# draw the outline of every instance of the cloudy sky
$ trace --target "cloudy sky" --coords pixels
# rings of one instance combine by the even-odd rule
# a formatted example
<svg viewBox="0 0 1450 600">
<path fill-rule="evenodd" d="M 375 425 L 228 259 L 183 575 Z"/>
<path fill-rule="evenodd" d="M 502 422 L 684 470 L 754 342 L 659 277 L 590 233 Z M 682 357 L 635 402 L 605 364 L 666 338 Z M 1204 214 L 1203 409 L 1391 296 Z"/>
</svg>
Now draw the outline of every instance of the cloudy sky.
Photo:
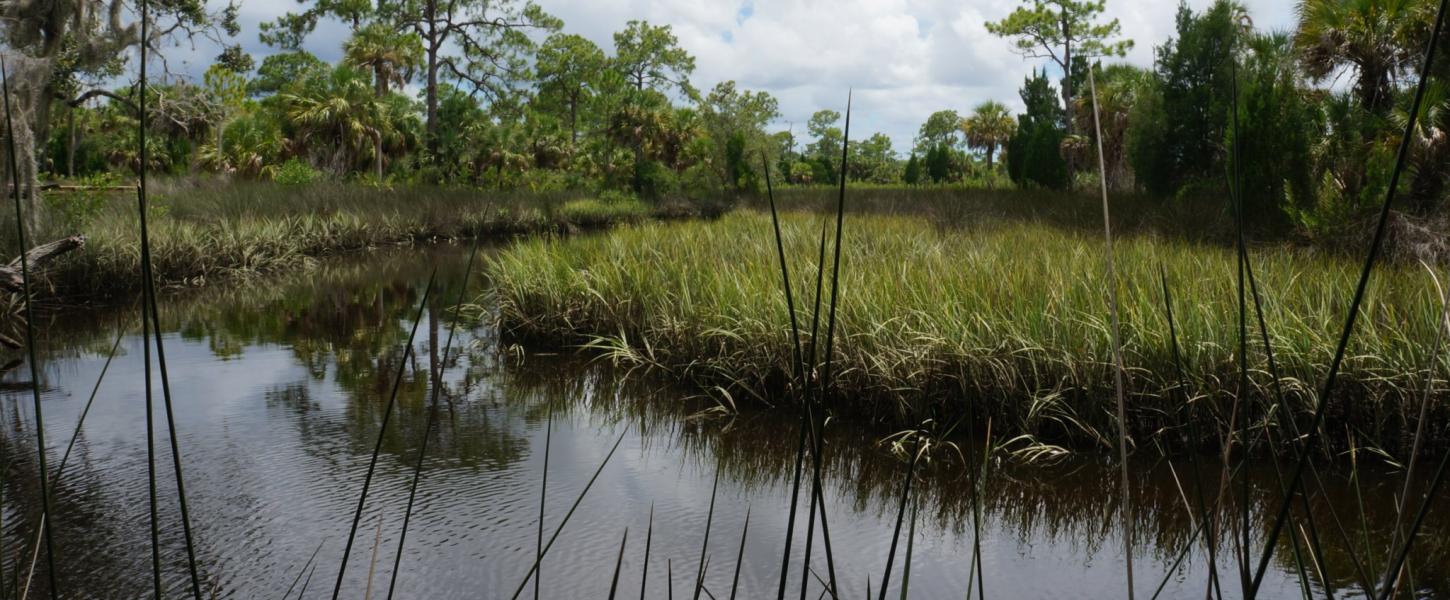
<svg viewBox="0 0 1450 600">
<path fill-rule="evenodd" d="M 1017 89 L 1031 67 L 1043 64 L 1014 55 L 1009 42 L 986 33 L 984 23 L 1005 17 L 1018 4 L 1018 0 L 536 0 L 545 10 L 565 21 L 565 31 L 581 34 L 608 50 L 612 47 L 612 34 L 633 18 L 672 26 L 683 47 L 696 57 L 695 86 L 706 89 L 723 80 L 736 80 L 743 88 L 767 91 L 780 100 L 782 116 L 777 127 L 784 129 L 793 122 L 800 132 L 811 113 L 822 108 L 843 109 L 848 88 L 856 90 L 854 129 L 863 135 L 880 131 L 892 136 L 898 151 L 907 151 L 920 123 L 932 112 L 948 108 L 964 112 L 984 100 L 995 99 L 1018 107 Z M 1126 62 L 1147 66 L 1154 48 L 1172 34 L 1177 3 L 1173 0 L 1108 0 L 1107 16 L 1120 20 L 1124 36 L 1137 42 Z M 243 32 L 237 40 L 259 60 L 272 51 L 257 41 L 257 25 L 298 6 L 297 0 L 245 0 L 241 5 Z M 1290 0 L 1243 0 L 1260 29 L 1289 29 L 1294 22 Z M 322 25 L 308 41 L 308 49 L 329 61 L 337 59 L 347 29 L 336 23 Z M 184 71 L 194 71 L 217 54 L 212 48 L 199 47 L 182 58 Z M 1196 11 L 1212 0 L 1188 0 Z"/>
</svg>

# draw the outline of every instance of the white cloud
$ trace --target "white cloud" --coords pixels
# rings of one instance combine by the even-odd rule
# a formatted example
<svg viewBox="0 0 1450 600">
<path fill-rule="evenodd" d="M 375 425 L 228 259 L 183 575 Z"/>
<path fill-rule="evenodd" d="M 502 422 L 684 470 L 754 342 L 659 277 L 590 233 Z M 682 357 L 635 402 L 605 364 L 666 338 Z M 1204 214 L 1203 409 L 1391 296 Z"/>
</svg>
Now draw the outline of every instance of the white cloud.
<svg viewBox="0 0 1450 600">
<path fill-rule="evenodd" d="M 908 150 L 919 124 L 934 110 L 951 109 L 965 112 L 988 98 L 1019 106 L 1017 91 L 1030 69 L 1044 61 L 1028 61 L 1012 52 L 1008 41 L 987 34 L 984 23 L 1008 15 L 1019 2 L 1001 0 L 536 0 L 546 11 L 563 19 L 566 30 L 589 38 L 607 50 L 612 47 L 612 35 L 633 18 L 671 25 L 682 46 L 696 57 L 695 85 L 707 89 L 719 81 L 736 80 L 744 88 L 768 91 L 782 102 L 781 130 L 793 122 L 799 134 L 811 113 L 822 108 L 844 109 L 848 89 L 855 89 L 854 128 L 862 138 L 877 130 L 892 136 L 898 151 Z M 1124 35 L 1137 43 L 1125 61 L 1146 67 L 1152 61 L 1153 49 L 1173 33 L 1177 3 L 1172 0 L 1108 0 L 1107 16 L 1120 20 Z M 243 35 L 238 41 L 259 58 L 271 52 L 256 41 L 257 24 L 299 7 L 295 0 L 249 0 L 242 4 Z M 1292 3 L 1282 0 L 1248 0 L 1244 1 L 1260 29 L 1287 29 L 1293 25 Z M 326 24 L 308 40 L 308 49 L 327 59 L 336 59 L 347 30 L 338 24 Z M 203 64 L 217 53 L 203 48 L 193 54 Z M 1189 0 L 1196 11 L 1212 0 Z"/>
</svg>

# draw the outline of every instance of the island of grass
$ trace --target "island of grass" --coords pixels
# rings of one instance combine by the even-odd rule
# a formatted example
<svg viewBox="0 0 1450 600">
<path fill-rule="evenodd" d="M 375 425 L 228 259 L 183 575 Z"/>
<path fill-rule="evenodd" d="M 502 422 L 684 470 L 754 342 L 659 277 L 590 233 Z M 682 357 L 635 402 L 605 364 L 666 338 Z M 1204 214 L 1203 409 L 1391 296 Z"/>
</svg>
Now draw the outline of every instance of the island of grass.
<svg viewBox="0 0 1450 600">
<path fill-rule="evenodd" d="M 1114 437 L 1111 339 L 1101 235 L 1028 220 L 989 219 L 972 228 L 948 227 L 927 217 L 859 213 L 846 218 L 831 411 L 902 425 L 975 416 L 1031 452 L 1110 444 Z M 605 350 L 617 360 L 678 375 L 733 402 L 781 403 L 791 364 L 789 320 L 769 214 L 742 210 L 713 222 L 646 223 L 595 236 L 533 238 L 512 246 L 490 260 L 502 328 L 518 338 Z M 1237 262 L 1232 246 L 1141 233 L 1119 241 L 1117 254 L 1131 428 L 1138 446 L 1182 447 L 1185 443 L 1217 440 L 1239 394 Z M 1440 293 L 1431 272 L 1402 263 L 1381 269 L 1373 279 L 1326 424 L 1332 443 L 1399 447 L 1424 382 L 1428 349 L 1441 311 Z M 1316 401 L 1315 389 L 1332 357 L 1358 273 L 1354 260 L 1313 248 L 1278 244 L 1250 252 L 1287 410 L 1303 420 Z M 808 340 L 822 230 L 834 216 L 796 210 L 782 216 L 782 230 L 800 315 Z M 1250 303 L 1247 314 L 1249 387 L 1244 407 L 1255 430 L 1285 439 L 1263 341 Z M 1187 385 L 1178 384 L 1165 309 L 1164 279 L 1170 290 Z M 1437 401 L 1431 412 L 1443 423 L 1445 404 Z"/>
</svg>

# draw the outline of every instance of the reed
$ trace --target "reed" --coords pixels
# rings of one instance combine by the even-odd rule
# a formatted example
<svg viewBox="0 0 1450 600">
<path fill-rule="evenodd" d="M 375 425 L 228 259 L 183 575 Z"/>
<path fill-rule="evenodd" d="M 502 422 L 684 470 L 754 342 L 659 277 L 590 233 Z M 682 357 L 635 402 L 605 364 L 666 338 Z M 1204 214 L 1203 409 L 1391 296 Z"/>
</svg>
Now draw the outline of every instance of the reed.
<svg viewBox="0 0 1450 600">
<path fill-rule="evenodd" d="M 651 502 L 648 519 L 646 542 L 645 550 L 642 565 L 640 600 L 644 600 L 646 596 L 648 577 L 649 563 L 651 551 L 652 538 L 654 519 L 654 503 Z"/>
<path fill-rule="evenodd" d="M 547 501 L 548 477 L 553 425 L 553 410 L 551 406 L 547 410 L 543 469 L 541 475 L 539 509 L 536 542 L 536 563 L 539 571 L 538 576 L 534 577 L 534 599 L 539 600 L 542 577 L 543 546 L 545 510 Z"/>
<path fill-rule="evenodd" d="M 34 329 L 34 315 L 29 260 L 27 255 L 29 251 L 21 205 L 21 190 L 12 117 L 12 109 L 6 65 L 0 57 L 0 84 L 3 88 L 5 106 L 6 136 L 12 192 L 22 277 L 22 295 L 25 314 L 24 319 L 25 343 L 29 366 L 37 442 L 38 474 L 41 496 L 41 528 L 44 536 L 48 583 L 51 597 L 56 598 L 62 595 L 58 582 L 54 556 L 54 539 L 52 533 L 51 505 L 43 413 L 40 391 L 40 381 Z"/>
<path fill-rule="evenodd" d="M 623 534 L 611 582 L 609 594 L 609 599 L 614 600 L 618 589 L 619 579 L 622 567 L 622 562 L 627 544 L 628 538 L 628 529 L 626 528 Z"/>
<path fill-rule="evenodd" d="M 626 431 L 621 433 L 599 466 L 581 491 L 552 534 L 539 556 L 512 595 L 510 600 L 517 600 L 531 579 L 535 576 L 538 571 L 539 564 L 558 538 L 571 518 L 617 450 L 624 438 Z"/>
<path fill-rule="evenodd" d="M 717 464 L 712 488 L 704 534 L 701 546 L 698 569 L 693 592 L 692 600 L 699 600 L 701 594 L 704 589 L 704 580 L 706 575 L 707 561 L 707 553 L 710 535 L 712 527 L 719 482 L 721 471 Z"/>
<path fill-rule="evenodd" d="M 409 493 L 389 584 L 387 599 L 391 600 L 394 594 L 397 578 L 400 572 L 401 562 L 416 498 L 417 489 L 422 476 L 422 469 L 433 430 L 437 426 L 439 404 L 442 388 L 442 373 L 446 368 L 459 321 L 459 308 L 465 299 L 477 256 L 478 246 L 476 242 L 470 249 L 469 255 L 452 309 L 454 317 L 450 322 L 438 369 L 433 374 L 434 379 L 430 396 L 428 418 L 415 462 L 409 488 Z M 539 525 L 542 532 L 542 511 Z"/>
<path fill-rule="evenodd" d="M 430 276 L 421 298 L 391 386 L 391 392 L 383 413 L 379 430 L 363 481 L 357 505 L 355 509 L 349 533 L 340 564 L 332 596 L 333 600 L 337 600 L 340 595 L 353 544 L 362 516 L 386 433 L 396 402 L 398 394 L 413 348 L 414 341 L 436 279 L 436 269 Z"/>
<path fill-rule="evenodd" d="M 740 575 L 743 567 L 746 542 L 748 537 L 751 512 L 751 507 L 747 506 L 747 510 L 742 528 L 741 539 L 737 553 L 736 566 L 732 580 L 730 600 L 735 600 L 737 593 L 740 579 Z"/>
<path fill-rule="evenodd" d="M 812 442 L 812 483 L 808 514 L 803 569 L 809 571 L 814 537 L 814 527 L 818 506 L 822 525 L 822 531 L 830 581 L 827 591 L 835 598 L 838 590 L 833 558 L 830 545 L 821 477 L 824 448 L 823 436 L 824 414 L 818 419 L 815 413 L 824 409 L 821 399 L 825 390 L 832 389 L 832 371 L 839 299 L 842 246 L 846 209 L 847 169 L 849 157 L 852 93 L 848 97 L 842 143 L 842 153 L 834 231 L 835 237 L 832 247 L 831 290 L 828 315 L 826 321 L 826 337 L 819 384 L 814 395 L 807 393 L 804 400 L 810 406 L 807 412 Z M 805 600 L 808 580 L 803 573 L 800 599 Z M 820 280 L 818 275 L 817 286 L 817 320 L 819 314 Z M 816 358 L 813 340 L 810 356 L 813 365 Z M 812 340 L 817 334 L 813 325 Z"/>
<path fill-rule="evenodd" d="M 1102 145 L 1102 136 L 1095 84 L 1094 67 L 1089 66 L 1088 76 L 1092 101 L 1103 207 L 1106 265 L 1106 279 L 1109 296 L 1110 319 L 1114 366 L 1114 386 L 1116 394 L 1116 413 L 1118 424 L 1118 450 L 1120 465 L 1120 490 L 1122 505 L 1122 532 L 1124 543 L 1127 595 L 1129 600 L 1134 599 L 1133 552 L 1133 525 L 1130 515 L 1131 498 L 1129 485 L 1128 448 L 1128 430 L 1124 378 L 1125 369 L 1124 365 L 1117 278 L 1114 255 L 1114 249 L 1107 184 L 1108 179 Z"/>
<path fill-rule="evenodd" d="M 175 423 L 173 402 L 155 288 L 155 276 L 152 266 L 150 235 L 148 223 L 149 206 L 147 169 L 143 167 L 138 172 L 137 203 L 140 243 L 140 272 L 142 279 L 143 342 L 148 349 L 145 360 L 148 434 L 148 463 L 154 466 L 154 458 L 150 451 L 154 437 L 151 415 L 152 409 L 152 392 L 150 376 L 149 344 L 154 341 L 172 463 L 192 593 L 194 600 L 201 600 L 202 590 L 198 571 L 177 430 Z M 141 166 L 148 165 L 146 88 L 148 84 L 147 65 L 149 14 L 149 1 L 142 0 L 140 14 L 140 39 L 138 93 L 138 151 Z M 159 534 L 157 530 L 155 500 L 155 475 L 153 466 L 151 472 L 153 559 L 156 593 L 160 597 Z M 145 324 L 149 318 L 151 341 L 147 340 Z"/>
</svg>

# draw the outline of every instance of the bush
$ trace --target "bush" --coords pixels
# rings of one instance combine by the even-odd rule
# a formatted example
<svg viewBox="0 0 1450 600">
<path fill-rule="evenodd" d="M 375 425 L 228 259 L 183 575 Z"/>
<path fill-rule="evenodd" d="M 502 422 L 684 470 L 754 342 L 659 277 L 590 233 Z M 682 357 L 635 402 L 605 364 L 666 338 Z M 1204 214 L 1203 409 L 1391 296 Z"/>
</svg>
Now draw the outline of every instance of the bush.
<svg viewBox="0 0 1450 600">
<path fill-rule="evenodd" d="M 77 183 L 84 188 L 74 193 L 48 193 L 42 195 L 48 209 L 47 214 L 59 217 L 59 223 L 67 232 L 80 232 L 85 230 L 105 207 L 108 192 L 103 189 L 84 189 L 90 187 L 103 188 L 120 184 L 120 179 L 115 173 L 102 172 L 94 175 L 78 178 Z"/>
<path fill-rule="evenodd" d="M 318 180 L 320 173 L 310 165 L 297 158 L 289 160 L 280 167 L 274 177 L 275 182 L 282 185 L 303 185 L 310 184 Z"/>
<path fill-rule="evenodd" d="M 649 216 L 651 211 L 650 207 L 633 196 L 616 192 L 612 194 L 606 194 L 597 199 L 581 199 L 567 202 L 559 208 L 560 215 L 570 224 L 581 226 L 601 226 L 615 223 L 639 221 Z"/>
</svg>

